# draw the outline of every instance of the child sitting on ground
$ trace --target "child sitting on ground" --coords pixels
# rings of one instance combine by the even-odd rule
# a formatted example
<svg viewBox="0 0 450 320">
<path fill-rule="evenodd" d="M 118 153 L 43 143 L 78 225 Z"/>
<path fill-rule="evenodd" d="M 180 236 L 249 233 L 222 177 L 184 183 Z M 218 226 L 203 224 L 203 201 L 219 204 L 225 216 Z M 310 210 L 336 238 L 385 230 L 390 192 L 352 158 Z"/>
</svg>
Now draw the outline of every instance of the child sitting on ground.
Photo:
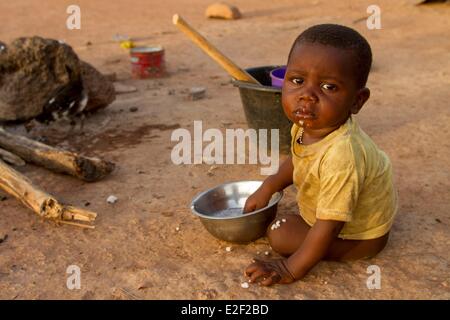
<svg viewBox="0 0 450 320">
<path fill-rule="evenodd" d="M 397 199 L 394 187 L 390 160 L 358 125 L 352 115 L 358 113 L 369 97 L 370 91 L 365 87 L 372 62 L 371 48 L 366 40 L 356 31 L 347 27 L 333 24 L 315 25 L 301 33 L 295 41 L 289 54 L 286 73 L 282 91 L 282 104 L 286 116 L 293 122 L 292 133 L 291 155 L 282 163 L 277 174 L 268 177 L 257 191 L 247 199 L 243 212 L 249 212 L 266 206 L 273 194 L 292 184 L 296 185 L 299 214 L 280 214 L 268 228 L 267 235 L 272 249 L 286 258 L 266 261 L 256 260 L 246 268 L 245 273 L 250 282 L 266 285 L 291 283 L 303 277 L 322 259 L 340 260 L 373 257 L 385 247 L 397 208 Z"/>
</svg>

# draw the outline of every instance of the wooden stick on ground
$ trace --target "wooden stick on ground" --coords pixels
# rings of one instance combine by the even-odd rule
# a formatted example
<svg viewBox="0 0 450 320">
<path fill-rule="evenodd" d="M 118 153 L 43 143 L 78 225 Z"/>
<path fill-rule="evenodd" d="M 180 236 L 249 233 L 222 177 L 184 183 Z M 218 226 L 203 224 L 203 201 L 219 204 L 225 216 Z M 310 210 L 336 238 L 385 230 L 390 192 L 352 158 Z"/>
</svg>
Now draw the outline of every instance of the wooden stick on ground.
<svg viewBox="0 0 450 320">
<path fill-rule="evenodd" d="M 0 160 L 0 188 L 16 198 L 41 217 L 62 223 L 70 224 L 86 228 L 93 228 L 95 227 L 88 224 L 75 223 L 70 221 L 78 220 L 85 222 L 93 222 L 95 219 L 97 214 L 93 212 L 61 204 L 53 197 L 32 184 L 32 183 L 27 177 L 16 171 Z"/>
<path fill-rule="evenodd" d="M 99 159 L 100 158 L 82 156 L 75 153 L 52 147 L 47 145 L 22 136 L 10 133 L 0 127 L 0 147 L 13 153 L 19 156 L 27 162 L 33 163 L 54 171 L 71 175 L 86 181 L 96 181 L 101 179 L 112 172 L 115 166 L 113 163 Z"/>
<path fill-rule="evenodd" d="M 205 38 L 200 34 L 192 27 L 182 18 L 176 13 L 173 17 L 173 23 L 183 32 L 198 46 L 207 54 L 221 66 L 233 77 L 238 80 L 244 81 L 256 84 L 260 84 L 257 80 L 244 70 L 239 67 L 235 63 L 222 53 L 216 48 Z"/>
</svg>

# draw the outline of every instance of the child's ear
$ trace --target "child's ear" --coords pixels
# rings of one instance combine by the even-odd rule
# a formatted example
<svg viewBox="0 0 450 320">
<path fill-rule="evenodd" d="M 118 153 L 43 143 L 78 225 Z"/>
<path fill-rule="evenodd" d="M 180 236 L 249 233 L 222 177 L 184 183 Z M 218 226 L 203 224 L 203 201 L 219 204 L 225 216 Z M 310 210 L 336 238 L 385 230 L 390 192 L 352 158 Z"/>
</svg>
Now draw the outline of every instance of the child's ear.
<svg viewBox="0 0 450 320">
<path fill-rule="evenodd" d="M 365 88 L 360 89 L 357 94 L 356 99 L 352 107 L 351 108 L 351 113 L 353 114 L 357 114 L 363 106 L 370 96 L 370 91 L 367 87 L 363 87 Z"/>
</svg>

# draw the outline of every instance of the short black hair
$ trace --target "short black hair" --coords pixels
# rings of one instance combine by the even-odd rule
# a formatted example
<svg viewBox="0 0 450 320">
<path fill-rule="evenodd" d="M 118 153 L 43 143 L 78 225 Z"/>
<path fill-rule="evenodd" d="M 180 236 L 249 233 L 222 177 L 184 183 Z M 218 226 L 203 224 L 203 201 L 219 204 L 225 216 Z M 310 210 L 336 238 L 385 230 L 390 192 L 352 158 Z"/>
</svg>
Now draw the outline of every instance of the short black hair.
<svg viewBox="0 0 450 320">
<path fill-rule="evenodd" d="M 370 45 L 364 37 L 354 29 L 342 25 L 334 24 L 320 24 L 311 27 L 302 32 L 296 39 L 293 44 L 289 53 L 288 61 L 295 47 L 301 43 L 317 43 L 330 46 L 341 49 L 350 50 L 354 53 L 355 59 L 355 74 L 357 83 L 361 88 L 365 86 L 367 81 L 369 72 L 372 64 L 372 53 Z"/>
</svg>

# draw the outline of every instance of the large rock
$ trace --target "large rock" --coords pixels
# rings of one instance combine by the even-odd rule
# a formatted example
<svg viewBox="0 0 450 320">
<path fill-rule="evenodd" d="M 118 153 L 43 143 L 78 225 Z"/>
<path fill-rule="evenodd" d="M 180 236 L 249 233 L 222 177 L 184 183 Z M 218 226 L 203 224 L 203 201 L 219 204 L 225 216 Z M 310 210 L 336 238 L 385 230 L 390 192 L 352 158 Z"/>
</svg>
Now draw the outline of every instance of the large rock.
<svg viewBox="0 0 450 320">
<path fill-rule="evenodd" d="M 223 2 L 219 2 L 213 4 L 209 6 L 208 7 L 205 13 L 206 17 L 211 18 L 227 19 L 232 20 L 241 18 L 241 14 L 238 8 L 236 7 Z"/>
<path fill-rule="evenodd" d="M 106 107 L 115 100 L 116 94 L 114 86 L 112 81 L 98 71 L 91 65 L 84 61 L 80 60 L 81 75 L 84 88 L 87 90 L 88 100 L 85 110 L 87 112 L 92 112 Z"/>
<path fill-rule="evenodd" d="M 90 111 L 105 107 L 115 99 L 113 84 L 90 65 L 80 60 L 70 46 L 55 40 L 37 37 L 19 38 L 15 40 L 4 50 L 0 51 L 0 121 L 25 121 L 36 117 L 42 113 L 45 104 L 53 97 L 51 95 L 81 78 L 83 86 L 88 93 L 88 103 L 85 110 Z"/>
<path fill-rule="evenodd" d="M 79 77 L 79 60 L 75 53 L 69 46 L 62 44 L 55 40 L 50 40 L 37 37 L 31 38 L 20 38 L 15 40 L 8 46 L 6 52 L 0 55 L 0 120 L 25 120 L 33 118 L 41 113 L 44 105 L 49 98 L 50 94 L 59 88 L 68 84 L 71 80 L 69 76 L 69 69 L 73 71 L 73 77 Z"/>
</svg>

